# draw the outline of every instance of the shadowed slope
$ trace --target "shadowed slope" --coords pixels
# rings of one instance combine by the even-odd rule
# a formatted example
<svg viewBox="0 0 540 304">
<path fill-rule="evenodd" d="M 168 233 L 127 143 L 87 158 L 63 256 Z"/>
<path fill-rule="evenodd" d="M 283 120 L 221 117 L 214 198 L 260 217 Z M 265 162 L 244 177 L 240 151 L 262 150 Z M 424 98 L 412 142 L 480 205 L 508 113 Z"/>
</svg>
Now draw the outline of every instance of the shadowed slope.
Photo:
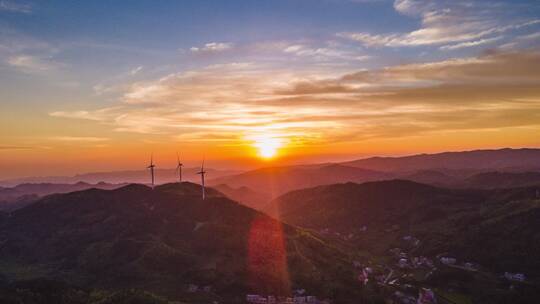
<svg viewBox="0 0 540 304">
<path fill-rule="evenodd" d="M 540 210 L 540 201 L 536 196 L 537 187 L 509 189 L 485 190 L 456 190 L 433 187 L 408 181 L 396 180 L 359 184 L 352 183 L 323 186 L 295 191 L 282 196 L 272 202 L 274 213 L 284 222 L 315 229 L 327 229 L 338 232 L 342 235 L 353 235 L 352 241 L 362 248 L 372 252 L 382 254 L 391 248 L 403 245 L 401 241 L 402 236 L 413 235 L 422 241 L 415 254 L 437 255 L 445 252 L 465 260 L 475 261 L 499 273 L 506 271 L 525 272 L 535 279 L 540 279 L 540 265 L 537 258 L 540 254 L 540 222 L 538 218 Z M 367 230 L 361 230 L 365 226 Z"/>
<path fill-rule="evenodd" d="M 393 221 L 403 223 L 410 222 L 410 218 L 402 218 L 406 214 L 413 214 L 425 207 L 434 207 L 438 205 L 444 205 L 449 208 L 472 204 L 477 197 L 474 191 L 468 192 L 444 189 L 404 180 L 390 180 L 392 181 L 370 182 L 362 184 L 349 183 L 324 186 L 290 192 L 280 197 L 271 203 L 271 208 L 270 212 L 287 222 L 305 227 L 322 228 L 328 226 L 337 227 L 358 227 L 362 225 L 379 223 L 387 221 Z"/>
</svg>

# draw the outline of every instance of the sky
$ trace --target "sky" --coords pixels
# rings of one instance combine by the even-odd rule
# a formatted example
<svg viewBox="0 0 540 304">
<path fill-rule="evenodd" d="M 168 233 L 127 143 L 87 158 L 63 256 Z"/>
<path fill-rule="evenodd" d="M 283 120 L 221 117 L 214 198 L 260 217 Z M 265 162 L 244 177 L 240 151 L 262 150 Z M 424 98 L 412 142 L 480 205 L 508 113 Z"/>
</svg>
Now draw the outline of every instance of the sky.
<svg viewBox="0 0 540 304">
<path fill-rule="evenodd" d="M 174 167 L 178 151 L 187 166 L 197 166 L 204 156 L 210 166 L 226 168 L 245 168 L 296 163 L 335 161 L 377 155 L 394 155 L 508 147 L 540 147 L 540 1 L 323 0 L 133 1 L 0 1 L 0 179 L 28 176 L 61 175 L 85 172 L 144 168 L 152 152 L 158 167 Z"/>
</svg>

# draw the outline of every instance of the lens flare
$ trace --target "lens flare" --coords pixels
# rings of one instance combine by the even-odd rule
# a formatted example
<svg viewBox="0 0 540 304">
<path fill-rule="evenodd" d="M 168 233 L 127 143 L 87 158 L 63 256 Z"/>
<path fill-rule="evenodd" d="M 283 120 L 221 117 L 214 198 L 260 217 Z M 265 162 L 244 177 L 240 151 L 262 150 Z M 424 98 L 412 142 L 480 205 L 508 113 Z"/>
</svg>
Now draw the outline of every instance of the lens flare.
<svg viewBox="0 0 540 304">
<path fill-rule="evenodd" d="M 290 295 L 291 291 L 291 286 L 287 262 L 287 249 L 282 224 L 278 221 L 265 216 L 258 216 L 253 220 L 249 234 L 248 241 L 248 264 L 249 280 L 248 284 L 252 291 L 270 294 L 285 295 Z"/>
</svg>

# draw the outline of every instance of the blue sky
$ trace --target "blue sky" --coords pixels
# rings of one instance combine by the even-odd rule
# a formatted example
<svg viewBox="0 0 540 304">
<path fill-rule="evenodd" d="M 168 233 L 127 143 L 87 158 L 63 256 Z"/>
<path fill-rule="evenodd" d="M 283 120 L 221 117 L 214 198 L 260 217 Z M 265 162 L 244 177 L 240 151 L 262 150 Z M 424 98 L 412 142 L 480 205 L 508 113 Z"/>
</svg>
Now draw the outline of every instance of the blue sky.
<svg viewBox="0 0 540 304">
<path fill-rule="evenodd" d="M 532 88 L 514 89 L 525 84 L 535 87 L 538 76 L 535 72 L 540 41 L 540 3 L 536 1 L 314 0 L 258 1 L 30 1 L 0 0 L 0 96 L 2 127 L 10 132 L 2 137 L 2 154 L 17 153 L 22 161 L 47 168 L 37 160 L 37 155 L 88 149 L 127 148 L 125 142 L 138 142 L 141 149 L 146 144 L 165 145 L 172 142 L 198 149 L 203 137 L 209 150 L 236 147 L 268 137 L 290 147 L 322 149 L 330 143 L 343 146 L 337 152 L 326 149 L 325 153 L 399 153 L 416 152 L 411 148 L 396 149 L 401 140 L 424 142 L 431 136 L 446 134 L 448 141 L 437 149 L 475 148 L 474 142 L 455 142 L 458 134 L 464 138 L 467 132 L 480 132 L 489 140 L 478 144 L 496 146 L 532 144 L 526 135 L 536 129 L 536 91 Z M 449 98 L 448 86 L 477 85 L 476 93 Z M 493 130 L 521 135 L 519 142 L 506 142 L 492 134 Z M 504 102 L 490 95 L 485 83 L 507 90 L 499 93 Z M 474 112 L 490 113 L 485 119 L 471 120 L 461 118 Z M 429 94 L 413 100 L 411 90 L 429 90 Z M 505 70 L 517 66 L 529 67 L 506 74 Z M 514 118 L 507 118 L 510 109 L 516 113 Z M 365 148 L 376 143 L 379 149 Z"/>
</svg>

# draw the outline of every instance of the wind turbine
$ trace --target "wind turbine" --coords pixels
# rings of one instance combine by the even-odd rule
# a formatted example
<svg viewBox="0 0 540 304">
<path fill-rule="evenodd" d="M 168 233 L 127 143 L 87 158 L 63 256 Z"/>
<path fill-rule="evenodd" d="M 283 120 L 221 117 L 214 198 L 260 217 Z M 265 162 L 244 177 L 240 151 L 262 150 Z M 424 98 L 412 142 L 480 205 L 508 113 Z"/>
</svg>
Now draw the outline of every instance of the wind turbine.
<svg viewBox="0 0 540 304">
<path fill-rule="evenodd" d="M 154 174 L 154 170 L 155 166 L 153 162 L 153 154 L 151 154 L 151 160 L 150 165 L 146 168 L 149 169 L 150 169 L 151 177 L 152 190 L 154 187 L 154 183 L 155 179 Z"/>
<path fill-rule="evenodd" d="M 206 171 L 204 169 L 204 157 L 203 159 L 203 163 L 202 161 L 201 170 L 196 173 L 201 175 L 202 195 L 202 198 L 204 201 L 205 197 L 205 177 Z"/>
<path fill-rule="evenodd" d="M 176 169 L 178 172 L 179 183 L 183 182 L 182 181 L 182 168 L 183 164 L 180 161 L 180 159 L 178 153 L 177 154 L 177 165 Z"/>
</svg>

